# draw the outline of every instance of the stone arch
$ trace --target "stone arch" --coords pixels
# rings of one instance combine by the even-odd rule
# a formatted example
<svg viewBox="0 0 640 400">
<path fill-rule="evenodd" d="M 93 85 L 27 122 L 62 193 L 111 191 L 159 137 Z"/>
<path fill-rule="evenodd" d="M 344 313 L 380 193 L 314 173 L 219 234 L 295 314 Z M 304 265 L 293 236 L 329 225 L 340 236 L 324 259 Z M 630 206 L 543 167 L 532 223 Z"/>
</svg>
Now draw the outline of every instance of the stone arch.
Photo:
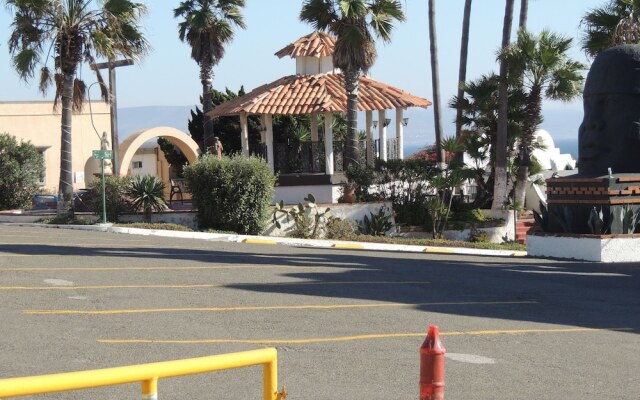
<svg viewBox="0 0 640 400">
<path fill-rule="evenodd" d="M 119 174 L 123 176 L 127 175 L 129 165 L 136 151 L 147 141 L 155 137 L 161 137 L 165 138 L 178 147 L 185 156 L 190 164 L 196 160 L 200 153 L 199 145 L 186 133 L 171 127 L 155 127 L 138 131 L 129 136 L 125 141 L 120 144 L 119 149 Z"/>
</svg>

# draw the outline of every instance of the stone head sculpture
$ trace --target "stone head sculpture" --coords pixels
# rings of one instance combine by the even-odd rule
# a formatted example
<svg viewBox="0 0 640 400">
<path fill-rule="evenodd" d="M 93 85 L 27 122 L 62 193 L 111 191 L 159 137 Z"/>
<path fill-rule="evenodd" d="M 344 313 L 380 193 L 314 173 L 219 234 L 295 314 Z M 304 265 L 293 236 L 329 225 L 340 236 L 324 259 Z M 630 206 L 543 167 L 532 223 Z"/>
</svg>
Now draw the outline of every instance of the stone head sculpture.
<svg viewBox="0 0 640 400">
<path fill-rule="evenodd" d="M 608 167 L 615 173 L 640 173 L 640 46 L 632 45 L 622 45 L 605 50 L 596 57 L 588 74 L 584 90 L 584 118 L 579 130 L 579 157 L 578 166 L 581 175 L 596 176 L 608 175 Z"/>
</svg>

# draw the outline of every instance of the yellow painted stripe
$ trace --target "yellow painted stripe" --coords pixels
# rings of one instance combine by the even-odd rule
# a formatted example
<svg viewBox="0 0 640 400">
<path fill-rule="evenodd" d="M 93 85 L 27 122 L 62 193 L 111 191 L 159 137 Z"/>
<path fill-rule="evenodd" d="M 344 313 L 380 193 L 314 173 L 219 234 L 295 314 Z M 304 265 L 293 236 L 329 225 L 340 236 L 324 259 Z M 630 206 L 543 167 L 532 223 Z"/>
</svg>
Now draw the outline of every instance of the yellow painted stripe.
<svg viewBox="0 0 640 400">
<path fill-rule="evenodd" d="M 240 283 L 218 284 L 203 284 L 151 285 L 99 285 L 75 286 L 0 286 L 0 291 L 23 290 L 41 291 L 58 290 L 72 290 L 81 289 L 85 290 L 104 289 L 127 289 L 172 288 L 212 288 L 232 286 L 236 287 L 251 286 L 249 287 L 304 285 L 346 285 L 369 284 L 429 284 L 429 281 L 328 281 L 324 282 L 320 281 L 294 281 L 290 282 L 258 283 Z"/>
<path fill-rule="evenodd" d="M 263 344 L 304 344 L 334 342 L 341 342 L 363 340 L 415 337 L 426 337 L 426 332 L 419 333 L 401 333 L 371 334 L 352 336 L 325 338 L 295 339 L 212 339 L 178 340 L 140 339 L 98 339 L 97 343 L 124 344 L 148 343 L 161 344 L 199 344 L 222 343 Z M 553 334 L 595 332 L 624 331 L 630 331 L 634 328 L 567 328 L 563 329 L 534 329 L 512 330 L 493 330 L 440 332 L 440 336 L 472 336 L 495 335 L 518 334 Z"/>
<path fill-rule="evenodd" d="M 411 308 L 423 306 L 440 306 L 463 305 L 493 305 L 538 304 L 535 301 L 499 302 L 441 302 L 409 304 L 403 303 L 379 303 L 357 304 L 311 305 L 281 306 L 255 306 L 221 307 L 185 308 L 142 309 L 96 310 L 24 310 L 22 313 L 32 315 L 102 315 L 125 314 L 160 313 L 193 312 L 218 312 L 241 311 L 295 310 L 332 310 L 345 309 L 368 308 Z"/>
<path fill-rule="evenodd" d="M 429 247 L 425 249 L 424 252 L 431 253 L 451 254 L 453 254 L 455 250 L 448 248 Z"/>
<path fill-rule="evenodd" d="M 512 256 L 517 257 L 526 257 L 528 255 L 526 251 L 522 251 L 518 252 L 514 252 L 512 255 Z"/>
<path fill-rule="evenodd" d="M 273 240 L 263 239 L 258 239 L 248 238 L 243 240 L 243 243 L 252 244 L 268 244 L 273 245 L 277 244 L 277 241 Z"/>
<path fill-rule="evenodd" d="M 334 243 L 332 247 L 339 249 L 364 249 L 364 246 L 360 244 L 344 243 Z"/>
</svg>

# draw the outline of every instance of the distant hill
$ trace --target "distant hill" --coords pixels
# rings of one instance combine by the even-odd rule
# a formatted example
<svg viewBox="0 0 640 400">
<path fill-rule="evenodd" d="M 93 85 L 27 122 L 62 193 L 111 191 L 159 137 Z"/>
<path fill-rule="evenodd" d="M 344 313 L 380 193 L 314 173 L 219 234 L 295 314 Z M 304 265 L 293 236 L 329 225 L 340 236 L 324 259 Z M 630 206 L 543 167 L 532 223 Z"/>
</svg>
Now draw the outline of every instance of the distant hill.
<svg viewBox="0 0 640 400">
<path fill-rule="evenodd" d="M 121 142 L 130 135 L 142 129 L 164 126 L 172 127 L 188 133 L 187 125 L 190 115 L 190 111 L 196 107 L 184 106 L 146 106 L 144 107 L 118 108 L 118 124 L 119 138 Z"/>
</svg>

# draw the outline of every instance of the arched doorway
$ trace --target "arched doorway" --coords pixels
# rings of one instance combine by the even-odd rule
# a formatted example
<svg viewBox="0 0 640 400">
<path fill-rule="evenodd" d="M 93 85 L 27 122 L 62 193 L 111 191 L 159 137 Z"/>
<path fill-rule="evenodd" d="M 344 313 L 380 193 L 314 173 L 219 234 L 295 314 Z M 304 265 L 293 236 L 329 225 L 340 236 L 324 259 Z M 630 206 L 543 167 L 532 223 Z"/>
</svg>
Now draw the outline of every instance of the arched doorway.
<svg viewBox="0 0 640 400">
<path fill-rule="evenodd" d="M 194 162 L 200 154 L 199 145 L 187 134 L 177 129 L 169 127 L 157 127 L 138 131 L 128 137 L 119 147 L 120 160 L 119 167 L 119 175 L 123 176 L 127 174 L 129 166 L 134 155 L 139 148 L 147 141 L 155 137 L 160 137 L 165 138 L 178 147 L 190 163 Z"/>
</svg>

